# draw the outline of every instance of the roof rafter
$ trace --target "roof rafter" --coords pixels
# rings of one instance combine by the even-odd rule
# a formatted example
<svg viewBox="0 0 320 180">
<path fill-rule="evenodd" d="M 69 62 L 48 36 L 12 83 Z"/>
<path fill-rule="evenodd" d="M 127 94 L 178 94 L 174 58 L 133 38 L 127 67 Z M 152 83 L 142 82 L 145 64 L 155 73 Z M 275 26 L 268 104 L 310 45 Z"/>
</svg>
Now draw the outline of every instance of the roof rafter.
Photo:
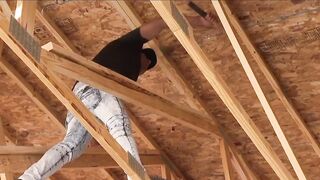
<svg viewBox="0 0 320 180">
<path fill-rule="evenodd" d="M 29 34 L 33 36 L 35 21 L 35 15 L 37 4 L 37 0 L 27 0 L 29 1 L 21 0 L 17 0 L 17 3 L 15 13 L 15 17 L 27 31 Z"/>
<path fill-rule="evenodd" d="M 5 57 L 1 57 L 0 64 L 1 69 L 16 82 L 16 83 L 30 98 L 49 118 L 53 120 L 53 121 L 59 129 L 64 131 L 65 130 L 63 121 L 64 122 L 50 106 L 40 93 L 36 91 L 32 85 L 26 81 L 24 77 L 12 66 Z"/>
<path fill-rule="evenodd" d="M 297 159 L 295 154 L 288 141 L 280 125 L 279 121 L 275 115 L 256 77 L 237 39 L 229 23 L 221 6 L 219 1 L 211 1 L 217 13 L 229 39 L 247 76 L 260 102 L 279 140 L 285 152 L 299 179 L 307 179 L 302 169 L 300 164 Z"/>
<path fill-rule="evenodd" d="M 238 34 L 243 43 L 249 51 L 251 55 L 264 75 L 283 104 L 297 125 L 303 133 L 306 138 L 310 141 L 311 145 L 318 156 L 320 157 L 320 144 L 315 137 L 311 132 L 304 121 L 301 116 L 298 112 L 294 107 L 285 93 L 282 89 L 278 81 L 267 65 L 261 54 L 259 53 L 242 27 L 236 16 L 232 13 L 226 1 L 221 1 L 221 5 L 223 8 L 227 17 L 234 29 Z"/>
<path fill-rule="evenodd" d="M 38 7 L 37 6 L 36 15 L 36 16 L 40 22 L 44 25 L 55 38 L 63 47 L 76 53 L 80 54 L 77 48 L 74 47 L 72 43 L 67 37 L 55 23 L 43 10 Z"/>
<path fill-rule="evenodd" d="M 229 150 L 224 140 L 220 140 L 220 150 L 222 161 L 222 163 L 224 171 L 225 177 L 226 180 L 232 180 L 234 179 L 233 175 L 233 171 L 231 165 L 231 158 Z"/>
<path fill-rule="evenodd" d="M 212 67 L 208 58 L 194 39 L 192 29 L 184 17 L 178 10 L 175 6 L 172 1 L 150 1 L 175 35 L 182 45 L 193 59 L 195 63 L 208 81 L 215 90 L 219 96 L 226 105 L 235 118 L 256 146 L 265 159 L 270 164 L 272 168 L 280 178 L 287 179 L 293 179 L 292 175 L 289 172 L 281 161 L 277 154 L 273 151 L 271 147 L 255 124 L 231 91 L 224 80 L 220 76 Z"/>
</svg>

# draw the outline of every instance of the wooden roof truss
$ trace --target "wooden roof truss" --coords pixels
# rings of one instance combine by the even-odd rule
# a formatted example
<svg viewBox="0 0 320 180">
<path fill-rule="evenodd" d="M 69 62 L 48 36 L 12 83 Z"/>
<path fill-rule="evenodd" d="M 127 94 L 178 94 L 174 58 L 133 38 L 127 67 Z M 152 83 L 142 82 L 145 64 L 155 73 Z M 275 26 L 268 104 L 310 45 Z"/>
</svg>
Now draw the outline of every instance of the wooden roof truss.
<svg viewBox="0 0 320 180">
<path fill-rule="evenodd" d="M 88 154 L 67 167 L 89 167 L 88 158 L 99 168 L 121 167 L 129 175 L 136 179 L 150 179 L 145 170 L 134 161 L 128 152 L 124 151 L 121 147 L 111 136 L 106 129 L 85 106 L 81 103 L 64 83 L 55 73 L 59 73 L 71 78 L 84 82 L 101 89 L 110 92 L 128 102 L 142 107 L 202 133 L 210 134 L 219 139 L 221 156 L 226 179 L 233 179 L 233 170 L 243 179 L 259 179 L 258 175 L 253 172 L 241 154 L 234 146 L 230 138 L 223 130 L 216 119 L 210 115 L 208 109 L 194 91 L 182 74 L 161 50 L 156 40 L 149 41 L 148 46 L 156 50 L 159 60 L 159 65 L 161 69 L 176 86 L 179 92 L 188 96 L 187 103 L 200 113 L 196 112 L 172 102 L 167 99 L 145 89 L 135 82 L 94 63 L 81 56 L 71 42 L 46 14 L 38 8 L 35 1 L 18 1 L 15 15 L 19 22 L 13 18 L 10 8 L 5 1 L 1 1 L 2 15 L 0 23 L 1 52 L 4 45 L 8 46 L 30 69 L 65 106 L 72 113 L 79 119 L 84 126 L 110 156 L 98 153 Z M 231 91 L 226 83 L 212 67 L 208 58 L 194 39 L 192 28 L 172 1 L 150 1 L 185 49 L 216 92 L 277 175 L 282 179 L 294 179 L 288 170 Z M 251 68 L 240 44 L 235 35 L 237 33 L 282 102 L 305 136 L 310 142 L 316 153 L 320 156 L 319 144 L 309 130 L 280 87 L 272 72 L 268 69 L 261 56 L 257 51 L 233 14 L 225 1 L 211 1 L 218 15 L 241 63 L 260 101 L 297 176 L 301 179 L 307 179 L 280 125 Z M 133 126 L 137 133 L 146 143 L 150 149 L 156 152 L 152 154 L 140 154 L 144 165 L 160 165 L 163 179 L 185 179 L 184 175 L 161 148 L 141 126 L 132 112 L 128 110 Z M 5 159 L 9 162 L 8 166 L 0 166 L 1 176 L 10 179 L 13 170 L 18 171 L 35 161 L 45 152 L 46 148 L 24 147 L 16 146 L 13 150 L 5 144 L 5 130 L 0 125 L 0 159 Z M 51 108 L 41 95 L 25 80 L 23 76 L 11 66 L 7 59 L 1 57 L 0 66 L 39 107 L 51 119 L 55 122 L 60 130 L 64 130 L 63 122 Z M 61 46 L 51 43 L 46 44 L 42 49 L 37 43 L 32 45 L 39 46 L 40 50 L 30 48 L 24 41 L 32 39 L 35 18 L 39 19 L 59 42 Z M 111 3 L 123 16 L 132 30 L 144 23 L 127 1 L 118 0 Z M 18 160 L 16 158 L 29 159 L 18 165 L 10 165 Z M 23 36 L 18 37 L 15 31 L 19 31 Z M 99 161 L 92 161 L 98 158 L 103 159 Z M 112 180 L 112 174 L 107 173 L 110 177 Z M 9 167 L 21 167 L 13 169 Z"/>
</svg>

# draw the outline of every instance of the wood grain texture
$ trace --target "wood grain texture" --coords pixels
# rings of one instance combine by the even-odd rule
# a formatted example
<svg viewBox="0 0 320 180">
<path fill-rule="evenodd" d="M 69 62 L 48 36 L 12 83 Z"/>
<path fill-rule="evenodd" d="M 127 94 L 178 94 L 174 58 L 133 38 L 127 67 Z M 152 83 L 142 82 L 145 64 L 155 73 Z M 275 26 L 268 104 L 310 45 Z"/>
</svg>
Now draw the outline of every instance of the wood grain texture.
<svg viewBox="0 0 320 180">
<path fill-rule="evenodd" d="M 163 2 L 156 1 L 158 2 L 151 1 L 151 2 L 168 25 L 178 39 L 193 59 L 196 64 L 209 82 L 226 105 L 250 138 L 255 144 L 261 153 L 264 157 L 270 164 L 273 169 L 278 175 L 280 178 L 289 179 L 293 179 L 292 175 L 291 175 L 287 169 L 282 163 L 280 159 L 262 135 L 261 131 L 257 128 L 243 107 L 238 100 L 234 96 L 224 80 L 216 73 L 214 69 L 210 67 L 209 59 L 208 58 L 201 49 L 192 36 L 190 37 L 181 30 L 179 30 L 179 26 L 171 14 L 171 9 L 172 3 L 171 5 L 169 1 Z"/>
</svg>

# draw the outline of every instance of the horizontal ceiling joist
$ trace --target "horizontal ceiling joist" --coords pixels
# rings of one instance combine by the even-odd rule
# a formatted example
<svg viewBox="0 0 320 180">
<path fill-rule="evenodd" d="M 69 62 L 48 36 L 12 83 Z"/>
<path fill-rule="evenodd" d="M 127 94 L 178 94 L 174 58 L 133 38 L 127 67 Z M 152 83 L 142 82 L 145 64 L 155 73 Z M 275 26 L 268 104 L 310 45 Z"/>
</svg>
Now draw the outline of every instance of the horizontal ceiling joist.
<svg viewBox="0 0 320 180">
<path fill-rule="evenodd" d="M 34 163 L 38 161 L 41 158 L 43 154 L 30 154 L 24 153 L 26 154 L 21 154 L 13 155 L 15 154 L 4 155 L 0 155 L 0 168 L 0 172 L 6 169 L 12 172 L 20 173 L 23 172 L 27 169 Z M 85 154 L 63 167 L 64 168 L 80 169 L 105 168 L 120 168 L 118 164 L 108 155 L 105 154 L 101 155 L 95 155 Z M 152 155 L 140 154 L 140 158 L 142 163 L 145 167 L 156 166 L 162 166 L 163 162 L 160 155 Z"/>
<path fill-rule="evenodd" d="M 213 67 L 208 57 L 202 50 L 194 38 L 192 28 L 184 17 L 179 11 L 172 1 L 150 1 L 153 5 L 174 34 L 192 58 L 200 70 L 222 100 L 226 105 L 235 118 L 255 145 L 262 155 L 270 165 L 276 174 L 282 179 L 293 179 L 291 174 L 281 161 L 277 154 L 272 149 L 270 145 L 266 140 L 260 131 L 254 123 L 243 107 L 229 88 L 226 83 L 218 73 Z"/>
</svg>

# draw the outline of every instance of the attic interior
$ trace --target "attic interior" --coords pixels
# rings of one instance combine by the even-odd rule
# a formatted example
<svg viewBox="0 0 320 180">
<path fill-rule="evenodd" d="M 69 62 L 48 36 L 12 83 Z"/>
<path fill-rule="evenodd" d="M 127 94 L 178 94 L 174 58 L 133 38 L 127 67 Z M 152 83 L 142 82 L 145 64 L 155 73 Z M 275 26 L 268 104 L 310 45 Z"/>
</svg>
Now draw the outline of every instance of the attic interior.
<svg viewBox="0 0 320 180">
<path fill-rule="evenodd" d="M 119 180 L 127 179 L 126 174 L 131 174 L 134 179 L 149 179 L 154 175 L 167 180 L 266 179 L 318 179 L 320 162 L 320 1 L 316 0 L 192 0 L 199 7 L 214 14 L 216 21 L 212 27 L 192 27 L 184 17 L 199 15 L 183 0 L 158 1 L 140 0 L 40 0 L 36 1 L 4 0 L 0 2 L 1 11 L 0 26 L 1 49 L 0 74 L 0 169 L 1 179 L 16 179 L 52 146 L 65 137 L 65 119 L 68 110 L 75 114 L 100 145 L 92 143 L 86 153 L 51 176 L 50 180 L 66 180 L 91 179 Z M 159 63 L 135 82 L 90 61 L 105 45 L 139 26 L 156 18 L 162 18 L 168 26 L 156 39 L 148 42 L 147 46 L 155 49 Z M 131 160 L 129 155 L 111 138 L 107 130 L 80 102 L 70 90 L 77 79 L 111 93 L 124 101 L 131 123 L 133 133 L 145 171 L 141 171 Z"/>
</svg>

